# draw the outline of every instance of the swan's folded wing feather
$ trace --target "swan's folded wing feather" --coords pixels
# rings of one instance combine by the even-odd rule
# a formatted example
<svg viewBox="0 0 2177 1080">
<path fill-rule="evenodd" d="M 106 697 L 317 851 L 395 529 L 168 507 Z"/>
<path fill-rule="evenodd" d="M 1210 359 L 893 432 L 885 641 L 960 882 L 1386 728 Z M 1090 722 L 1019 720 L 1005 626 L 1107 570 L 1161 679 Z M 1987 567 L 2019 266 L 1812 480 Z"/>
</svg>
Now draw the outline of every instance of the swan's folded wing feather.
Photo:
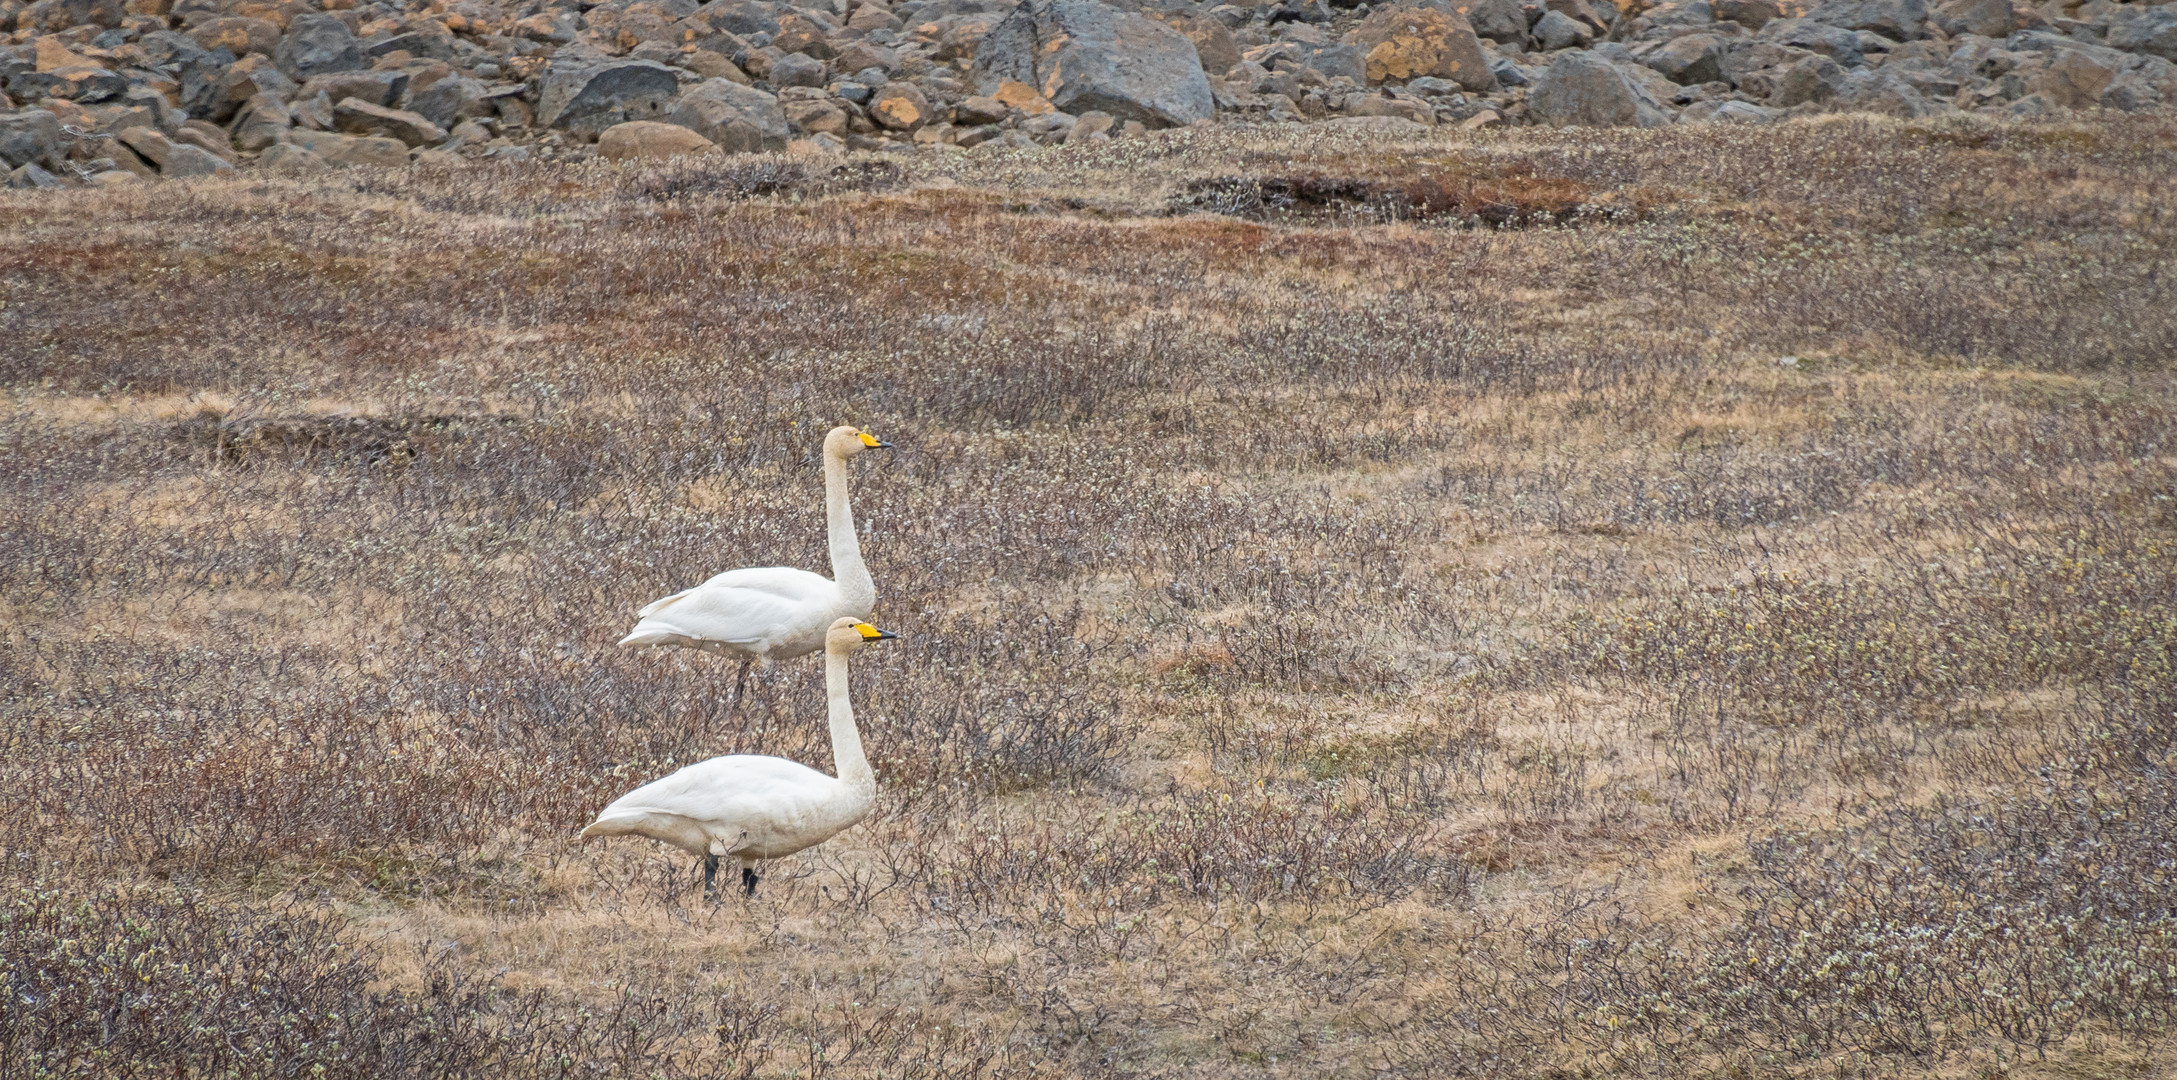
<svg viewBox="0 0 2177 1080">
<path fill-rule="evenodd" d="M 768 594 L 795 603 L 832 602 L 838 594 L 838 587 L 834 580 L 809 571 L 788 567 L 757 567 L 723 572 L 709 579 L 692 592 L 716 589 L 726 589 Z"/>
<path fill-rule="evenodd" d="M 667 596 L 654 601 L 639 609 L 638 618 L 646 617 L 665 609 L 689 596 L 698 590 L 691 588 Z"/>
<path fill-rule="evenodd" d="M 740 645 L 774 642 L 808 632 L 828 619 L 837 606 L 837 587 L 827 579 L 802 571 L 765 568 L 759 571 L 734 571 L 648 606 L 628 639 L 642 642 L 673 637 Z"/>
</svg>

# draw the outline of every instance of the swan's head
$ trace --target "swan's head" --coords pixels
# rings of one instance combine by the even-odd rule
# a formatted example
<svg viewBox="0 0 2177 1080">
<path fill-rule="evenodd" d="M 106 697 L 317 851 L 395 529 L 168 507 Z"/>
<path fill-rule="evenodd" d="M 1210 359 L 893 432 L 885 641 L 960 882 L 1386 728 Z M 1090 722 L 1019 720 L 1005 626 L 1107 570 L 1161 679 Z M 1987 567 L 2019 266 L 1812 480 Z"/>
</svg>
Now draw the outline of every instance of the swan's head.
<svg viewBox="0 0 2177 1080">
<path fill-rule="evenodd" d="M 850 617 L 836 620 L 827 632 L 826 644 L 828 649 L 850 653 L 872 642 L 894 638 L 898 635 Z"/>
<path fill-rule="evenodd" d="M 830 430 L 825 441 L 825 448 L 828 453 L 843 458 L 850 458 L 869 449 L 888 449 L 893 445 L 853 425 L 843 425 Z"/>
</svg>

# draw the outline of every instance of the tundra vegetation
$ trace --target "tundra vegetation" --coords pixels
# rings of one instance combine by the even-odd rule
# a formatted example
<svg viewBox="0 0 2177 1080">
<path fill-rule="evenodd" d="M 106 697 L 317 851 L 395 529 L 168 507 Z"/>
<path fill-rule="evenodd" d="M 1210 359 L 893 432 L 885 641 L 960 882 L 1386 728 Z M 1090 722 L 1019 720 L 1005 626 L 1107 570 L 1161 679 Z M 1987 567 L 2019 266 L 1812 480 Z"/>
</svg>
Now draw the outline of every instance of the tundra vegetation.
<svg viewBox="0 0 2177 1080">
<path fill-rule="evenodd" d="M 0 1077 L 2143 1076 L 2169 1069 L 2177 998 L 2177 384 L 2177 125 L 2162 114 L 2044 123 L 1830 117 L 1773 125 L 1385 136 L 1317 129 L 1158 132 L 1118 142 L 824 166 L 759 155 L 638 167 L 536 164 L 0 194 L 0 979 Z M 892 646 L 856 661 L 855 705 L 883 793 L 868 823 L 769 869 L 760 896 L 705 904 L 692 861 L 660 845 L 573 838 L 616 794 L 703 756 L 754 750 L 828 763 L 819 665 L 783 663 L 722 723 L 732 664 L 696 653 L 615 650 L 640 604 L 732 565 L 825 566 L 817 440 L 848 421 L 898 444 L 856 475 L 855 503 Z"/>
</svg>

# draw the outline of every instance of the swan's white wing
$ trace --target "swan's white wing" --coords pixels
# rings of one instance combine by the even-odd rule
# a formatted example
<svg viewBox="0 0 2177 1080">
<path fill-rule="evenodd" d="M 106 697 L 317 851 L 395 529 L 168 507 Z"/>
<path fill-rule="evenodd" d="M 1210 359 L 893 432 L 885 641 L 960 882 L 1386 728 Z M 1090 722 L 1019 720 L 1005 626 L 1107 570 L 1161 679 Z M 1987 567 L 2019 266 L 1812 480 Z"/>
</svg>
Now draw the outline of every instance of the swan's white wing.
<svg viewBox="0 0 2177 1080">
<path fill-rule="evenodd" d="M 810 572 L 791 568 L 747 568 L 720 574 L 694 588 L 668 596 L 641 609 L 639 623 L 620 644 L 636 646 L 705 642 L 717 643 L 763 653 L 786 642 L 814 637 L 819 640 L 840 604 L 838 587 L 832 580 Z"/>
</svg>

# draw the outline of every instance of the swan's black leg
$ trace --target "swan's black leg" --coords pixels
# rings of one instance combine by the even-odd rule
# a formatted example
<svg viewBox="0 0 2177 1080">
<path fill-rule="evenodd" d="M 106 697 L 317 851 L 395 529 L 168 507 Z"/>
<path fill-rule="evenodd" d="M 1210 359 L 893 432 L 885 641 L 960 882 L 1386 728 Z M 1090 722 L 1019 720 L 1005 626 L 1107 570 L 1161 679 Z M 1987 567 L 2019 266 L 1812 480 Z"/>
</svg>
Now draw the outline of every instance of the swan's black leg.
<svg viewBox="0 0 2177 1080">
<path fill-rule="evenodd" d="M 716 899 L 716 889 L 715 880 L 719 863 L 719 857 L 715 854 L 707 854 L 703 860 L 705 898 L 712 900 Z"/>
<path fill-rule="evenodd" d="M 733 693 L 725 708 L 722 723 L 730 723 L 739 709 L 742 702 L 746 684 L 753 661 L 753 657 L 744 657 Z"/>
<path fill-rule="evenodd" d="M 747 896 L 754 896 L 759 878 L 752 868 L 744 866 L 742 870 L 742 878 Z"/>
</svg>

